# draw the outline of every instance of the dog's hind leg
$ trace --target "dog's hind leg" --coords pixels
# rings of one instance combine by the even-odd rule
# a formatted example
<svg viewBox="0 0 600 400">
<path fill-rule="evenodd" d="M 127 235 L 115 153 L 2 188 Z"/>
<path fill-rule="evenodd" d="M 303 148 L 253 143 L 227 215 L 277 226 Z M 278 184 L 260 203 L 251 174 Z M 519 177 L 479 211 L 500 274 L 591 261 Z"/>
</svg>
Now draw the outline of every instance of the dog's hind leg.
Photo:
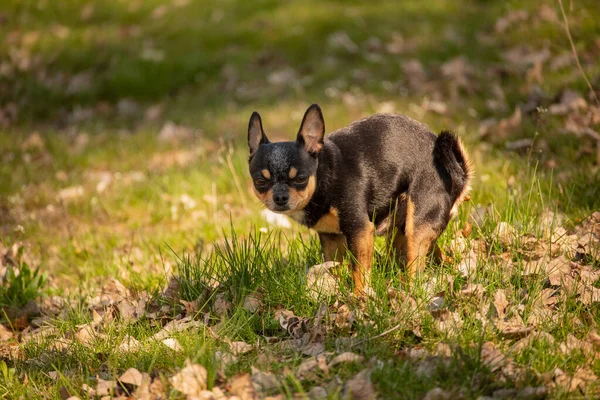
<svg viewBox="0 0 600 400">
<path fill-rule="evenodd" d="M 341 234 L 323 233 L 319 233 L 319 237 L 321 244 L 323 254 L 324 258 L 324 261 L 333 261 L 342 262 L 347 248 L 346 240 L 345 236 Z"/>
<path fill-rule="evenodd" d="M 406 225 L 405 231 L 406 237 L 406 243 L 407 265 L 410 278 L 414 277 L 424 269 L 428 255 L 432 253 L 437 257 L 441 257 L 441 252 L 438 247 L 436 241 L 446 225 L 443 208 L 431 207 L 429 208 L 416 206 L 412 198 L 409 197 L 407 202 Z"/>
<path fill-rule="evenodd" d="M 395 252 L 395 256 L 398 262 L 400 263 L 406 259 L 407 251 L 407 239 L 405 233 L 406 216 L 407 206 L 407 198 L 405 194 L 403 194 L 396 200 L 394 209 L 389 217 L 390 221 L 386 239 L 389 256 L 394 255 L 391 253 Z"/>
</svg>

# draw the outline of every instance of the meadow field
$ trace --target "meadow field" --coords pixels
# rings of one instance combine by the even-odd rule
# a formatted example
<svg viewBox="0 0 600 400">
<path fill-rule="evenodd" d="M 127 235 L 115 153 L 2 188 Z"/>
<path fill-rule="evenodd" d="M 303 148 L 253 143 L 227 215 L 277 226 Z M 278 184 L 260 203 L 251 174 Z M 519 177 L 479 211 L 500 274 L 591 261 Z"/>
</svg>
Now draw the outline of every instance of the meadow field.
<svg viewBox="0 0 600 400">
<path fill-rule="evenodd" d="M 0 9 L 0 398 L 11 399 L 289 399 L 523 399 L 598 398 L 600 393 L 600 159 L 600 8 L 596 0 L 451 1 L 131 0 L 3 0 Z M 247 125 L 252 111 L 259 111 L 271 140 L 294 140 L 305 109 L 314 102 L 322 106 L 327 133 L 376 112 L 399 112 L 425 123 L 436 133 L 448 128 L 461 137 L 474 162 L 473 191 L 439 241 L 445 261 L 430 265 L 414 286 L 405 286 L 403 267 L 386 255 L 383 239 L 376 239 L 372 298 L 355 298 L 347 265 L 313 267 L 323 263 L 316 234 L 284 218 L 266 213 L 253 194 L 248 169 Z"/>
</svg>

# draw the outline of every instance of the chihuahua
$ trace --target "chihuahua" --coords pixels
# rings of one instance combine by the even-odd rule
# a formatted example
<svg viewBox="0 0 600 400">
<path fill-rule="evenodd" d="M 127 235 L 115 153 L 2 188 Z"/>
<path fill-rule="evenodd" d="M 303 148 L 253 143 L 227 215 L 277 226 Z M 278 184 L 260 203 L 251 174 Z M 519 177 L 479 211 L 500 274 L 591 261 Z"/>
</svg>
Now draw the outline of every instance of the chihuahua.
<svg viewBox="0 0 600 400">
<path fill-rule="evenodd" d="M 318 233 L 325 261 L 342 261 L 347 249 L 351 252 L 354 293 L 360 296 L 366 292 L 369 285 L 375 234 L 387 233 L 388 245 L 405 264 L 411 277 L 423 269 L 426 256 L 433 254 L 440 255 L 436 241 L 456 213 L 459 206 L 468 196 L 473 170 L 467 154 L 460 141 L 453 133 L 446 131 L 437 136 L 424 125 L 406 116 L 390 114 L 377 114 L 360 120 L 326 135 L 322 111 L 316 103 L 306 110 L 295 141 L 271 143 L 265 134 L 260 116 L 256 111 L 251 116 L 248 129 L 249 167 L 255 195 L 271 211 L 284 214 Z"/>
</svg>

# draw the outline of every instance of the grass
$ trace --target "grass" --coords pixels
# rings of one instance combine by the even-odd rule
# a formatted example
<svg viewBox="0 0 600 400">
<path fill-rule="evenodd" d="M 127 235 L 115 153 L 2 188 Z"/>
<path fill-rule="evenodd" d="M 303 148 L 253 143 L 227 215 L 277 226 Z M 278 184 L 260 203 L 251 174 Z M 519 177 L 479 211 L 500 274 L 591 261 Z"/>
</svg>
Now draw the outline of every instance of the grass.
<svg viewBox="0 0 600 400">
<path fill-rule="evenodd" d="M 268 391 L 288 398 L 319 385 L 328 388 L 330 398 L 341 398 L 343 383 L 368 366 L 380 398 L 420 398 L 437 386 L 457 397 L 491 396 L 500 389 L 547 386 L 557 367 L 572 375 L 583 365 L 600 375 L 600 364 L 586 350 L 560 350 L 570 334 L 584 341 L 600 320 L 596 303 L 587 305 L 567 290 L 551 314 L 535 322 L 538 298 L 549 286 L 546 276 L 522 275 L 531 258 L 573 255 L 566 249 L 554 250 L 544 229 L 548 210 L 560 217 L 550 231 L 563 226 L 570 232 L 600 206 L 599 171 L 592 140 L 562 132 L 568 117 L 548 112 L 561 88 L 586 93 L 587 86 L 573 65 L 552 69 L 552 61 L 571 50 L 561 24 L 542 17 L 540 2 L 365 2 L 185 1 L 106 2 L 94 1 L 41 2 L 8 0 L 0 5 L 0 27 L 6 38 L 0 45 L 0 249 L 4 255 L 13 244 L 24 245 L 23 262 L 46 277 L 45 285 L 4 298 L 9 284 L 0 289 L 0 303 L 14 305 L 34 299 L 48 316 L 29 316 L 25 322 L 43 325 L 49 335 L 16 335 L 0 344 L 0 396 L 7 398 L 60 398 L 66 392 L 83 397 L 82 383 L 95 387 L 96 378 L 113 379 L 132 366 L 162 381 L 169 397 L 179 398 L 167 380 L 190 359 L 207 367 L 210 387 L 222 387 L 238 372 L 250 372 L 252 366 L 275 373 L 281 385 Z M 247 174 L 246 125 L 251 111 L 260 111 L 269 138 L 292 139 L 307 105 L 315 101 L 323 107 L 328 132 L 368 114 L 390 107 L 426 123 L 435 131 L 452 127 L 465 141 L 476 166 L 473 196 L 438 242 L 454 259 L 428 269 L 422 280 L 409 289 L 401 283 L 401 267 L 385 256 L 383 241 L 377 240 L 373 286 L 376 296 L 365 303 L 352 299 L 348 269 L 340 269 L 339 293 L 314 301 L 306 287 L 306 269 L 322 261 L 315 235 L 295 225 L 290 229 L 267 225 L 251 192 Z M 289 339 L 276 318 L 283 309 L 312 321 L 324 303 L 324 343 L 326 351 L 350 350 L 365 357 L 363 363 L 340 364 L 328 372 L 318 369 L 302 379 L 296 372 L 307 356 L 269 344 L 267 338 Z M 591 0 L 567 6 L 572 34 L 586 73 L 597 87 L 598 9 Z M 508 301 L 507 320 L 517 317 L 555 340 L 539 337 L 514 354 L 510 349 L 520 338 L 506 336 L 493 324 L 494 297 L 502 288 Z M 541 81 L 531 77 L 532 65 L 520 69 L 504 59 L 504 52 L 524 44 L 534 52 L 547 48 L 551 56 L 543 64 Z M 477 133 L 485 118 L 506 119 L 537 92 L 543 93 L 541 102 L 513 128 L 483 136 Z M 204 324 L 173 333 L 182 350 L 174 351 L 152 338 L 166 323 L 185 314 Z M 505 378 L 482 358 L 481 348 L 489 341 L 525 372 Z M 113 279 L 122 282 L 132 303 L 147 299 L 147 312 L 159 314 L 125 321 Z M 519 8 L 528 11 L 528 22 L 517 22 L 499 34 L 495 21 Z M 457 269 L 470 249 L 480 249 L 476 274 L 466 278 Z M 227 341 L 243 341 L 255 347 L 226 366 Z M 83 325 L 93 323 L 96 336 L 86 345 L 76 338 Z M 508 243 L 501 240 L 496 229 L 504 221 L 517 230 Z M 444 65 L 462 55 L 466 68 L 444 75 Z M 129 335 L 142 343 L 138 351 L 124 352 L 118 348 Z M 460 292 L 466 284 L 482 284 L 484 295 L 471 297 Z M 159 134 L 168 120 L 183 128 L 174 138 Z M 517 153 L 505 146 L 525 137 L 534 145 Z M 254 313 L 243 307 L 248 295 L 259 297 L 262 306 Z M 455 240 L 468 222 L 473 229 L 462 250 Z M 560 385 L 549 389 L 548 398 L 573 397 Z M 95 307 L 94 298 L 104 292 L 113 297 L 108 306 Z M 173 276 L 179 284 L 175 299 L 163 293 Z M 442 310 L 429 311 L 432 298 L 444 291 Z M 419 60 L 425 77 L 405 67 L 410 60 Z M 432 100 L 444 103 L 446 112 L 434 112 L 425 105 Z M 591 382 L 580 395 L 593 398 L 598 388 Z M 197 304 L 190 316 L 179 299 Z M 348 348 L 343 342 L 348 336 L 363 342 Z M 599 262 L 592 257 L 584 264 L 596 271 Z M 91 308 L 101 312 L 102 322 L 95 324 Z M 411 354 L 422 349 L 430 356 L 422 359 Z M 354 322 L 343 324 L 346 307 Z M 547 9 L 558 11 L 557 4 L 548 0 Z M 3 325 L 18 330 L 4 315 Z M 216 304 L 231 306 L 224 315 Z M 393 332 L 369 340 L 395 326 Z M 492 99 L 505 106 L 489 106 Z"/>
</svg>

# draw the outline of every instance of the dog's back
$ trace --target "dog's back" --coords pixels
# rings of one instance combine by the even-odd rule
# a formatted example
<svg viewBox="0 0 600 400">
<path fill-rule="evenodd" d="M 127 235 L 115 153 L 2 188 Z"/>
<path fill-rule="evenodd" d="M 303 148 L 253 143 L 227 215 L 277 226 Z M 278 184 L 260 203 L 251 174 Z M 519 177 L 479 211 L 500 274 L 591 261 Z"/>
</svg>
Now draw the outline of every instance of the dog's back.
<svg viewBox="0 0 600 400">
<path fill-rule="evenodd" d="M 335 160 L 336 170 L 341 171 L 346 175 L 344 182 L 352 182 L 359 190 L 346 187 L 344 191 L 350 191 L 349 197 L 358 203 L 363 203 L 370 212 L 375 211 L 375 224 L 387 217 L 392 205 L 389 199 L 395 199 L 404 193 L 410 193 L 410 186 L 422 193 L 421 187 L 427 187 L 433 198 L 443 208 L 454 209 L 453 205 L 465 197 L 470 176 L 470 164 L 457 138 L 452 134 L 445 132 L 438 137 L 425 125 L 403 115 L 387 114 L 376 114 L 353 123 L 326 136 L 325 147 L 330 156 Z"/>
</svg>

